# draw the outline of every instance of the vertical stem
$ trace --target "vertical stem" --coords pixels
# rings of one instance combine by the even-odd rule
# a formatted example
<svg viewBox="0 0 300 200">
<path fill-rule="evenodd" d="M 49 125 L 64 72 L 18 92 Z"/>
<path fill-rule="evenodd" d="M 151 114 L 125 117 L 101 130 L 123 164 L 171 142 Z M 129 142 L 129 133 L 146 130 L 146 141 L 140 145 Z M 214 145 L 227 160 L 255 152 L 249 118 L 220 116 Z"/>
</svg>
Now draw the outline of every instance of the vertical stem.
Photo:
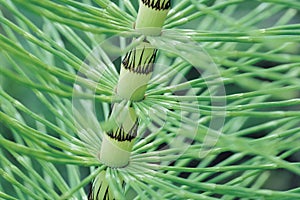
<svg viewBox="0 0 300 200">
<path fill-rule="evenodd" d="M 160 34 L 161 30 L 167 15 L 171 5 L 171 1 L 169 0 L 140 0 L 139 9 L 136 22 L 135 25 L 136 30 L 140 32 L 145 35 L 151 35 L 155 36 Z"/>
<path fill-rule="evenodd" d="M 146 40 L 138 46 L 128 52 L 122 60 L 119 79 L 116 90 L 116 94 L 122 98 L 129 101 L 142 101 L 149 81 L 152 74 L 157 53 L 157 50 Z M 134 110 L 128 103 L 126 107 L 119 104 L 114 104 L 113 107 L 111 116 L 114 116 L 114 113 L 118 113 L 118 106 L 122 106 L 124 107 L 115 119 L 116 125 L 114 129 L 104 134 L 99 157 L 100 160 L 105 166 L 117 168 L 124 167 L 128 165 L 134 141 L 137 135 L 138 123 L 138 117 Z M 170 7 L 170 0 L 140 0 L 139 9 L 135 26 L 137 31 L 146 36 L 150 35 L 155 36 L 159 35 Z M 94 200 L 115 199 L 111 190 L 105 177 L 105 171 L 102 171 L 94 181 L 92 189 L 90 194 L 89 199 Z"/>
<path fill-rule="evenodd" d="M 120 74 L 118 84 L 116 90 L 116 94 L 122 98 L 129 101 L 142 101 L 149 81 L 152 74 L 157 53 L 157 50 L 146 40 L 128 52 L 122 60 Z M 109 167 L 124 167 L 129 164 L 130 155 L 134 141 L 137 135 L 138 123 L 138 118 L 133 108 L 130 106 L 123 108 L 122 117 L 119 116 L 114 119 L 117 125 L 111 132 L 107 132 L 104 137 L 100 153 L 100 158 L 101 162 Z M 135 24 L 135 29 L 146 36 L 150 35 L 155 36 L 159 35 L 168 12 L 170 8 L 170 0 L 140 0 L 139 10 Z M 112 114 L 118 105 L 118 104 L 113 105 Z"/>
</svg>

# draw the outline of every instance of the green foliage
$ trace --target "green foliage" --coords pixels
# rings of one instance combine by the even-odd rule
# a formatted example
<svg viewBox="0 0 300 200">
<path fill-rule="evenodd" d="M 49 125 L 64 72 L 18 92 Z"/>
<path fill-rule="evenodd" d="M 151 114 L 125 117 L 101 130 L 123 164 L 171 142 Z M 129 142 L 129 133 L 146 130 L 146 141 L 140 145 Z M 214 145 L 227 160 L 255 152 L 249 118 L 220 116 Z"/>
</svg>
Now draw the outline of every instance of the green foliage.
<svg viewBox="0 0 300 200">
<path fill-rule="evenodd" d="M 146 37 L 153 45 L 160 49 L 156 67 L 143 101 L 131 102 L 140 120 L 139 136 L 133 148 L 130 165 L 120 169 L 107 168 L 99 162 L 98 156 L 104 131 L 115 125 L 108 117 L 112 102 L 118 102 L 125 107 L 131 104 L 115 96 L 115 88 L 117 84 L 119 60 L 110 57 L 123 56 L 127 49 L 126 40 L 136 36 L 137 45 L 145 38 L 133 30 L 137 4 L 128 0 L 112 2 L 107 0 L 84 0 L 80 1 L 64 0 L 0 0 L 0 136 L 0 199 L 86 199 L 93 180 L 105 170 L 105 178 L 116 199 L 300 199 L 300 175 L 300 45 L 300 2 L 293 0 L 257 0 L 253 1 L 233 0 L 190 0 L 174 1 L 160 37 Z M 97 65 L 106 66 L 98 70 Z M 122 107 L 118 113 L 122 114 Z"/>
</svg>

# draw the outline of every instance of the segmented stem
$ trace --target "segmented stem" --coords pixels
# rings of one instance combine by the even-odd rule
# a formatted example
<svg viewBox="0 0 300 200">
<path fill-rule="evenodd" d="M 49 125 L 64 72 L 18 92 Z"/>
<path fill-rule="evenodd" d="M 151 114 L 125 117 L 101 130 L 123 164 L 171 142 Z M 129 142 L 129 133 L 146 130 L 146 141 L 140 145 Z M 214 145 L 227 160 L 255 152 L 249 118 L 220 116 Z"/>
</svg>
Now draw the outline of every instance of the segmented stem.
<svg viewBox="0 0 300 200">
<path fill-rule="evenodd" d="M 152 74 L 157 54 L 157 50 L 146 40 L 146 39 L 136 47 L 127 52 L 122 60 L 120 74 L 118 84 L 116 90 L 116 94 L 123 99 L 130 101 L 140 101 L 144 99 L 144 96 L 147 86 Z M 117 127 L 105 134 L 99 157 L 102 163 L 110 167 L 123 167 L 129 164 L 130 153 L 136 136 L 139 123 L 138 118 L 133 108 L 129 106 L 128 108 L 124 108 L 123 113 L 123 118 L 113 119 L 116 121 Z M 147 36 L 148 35 L 159 35 L 165 19 L 170 7 L 170 0 L 141 0 L 140 3 L 139 10 L 135 26 L 136 30 Z M 112 113 L 114 109 L 117 104 L 113 106 Z"/>
<path fill-rule="evenodd" d="M 146 39 L 136 47 L 127 52 L 122 61 L 119 79 L 115 94 L 128 101 L 142 101 L 154 68 L 154 64 L 157 56 L 157 51 Z M 118 116 L 113 119 L 115 121 L 116 127 L 104 135 L 99 156 L 100 161 L 106 166 L 114 168 L 126 167 L 129 163 L 131 151 L 136 137 L 139 124 L 139 119 L 133 108 L 128 103 L 128 106 L 123 108 Z M 135 25 L 135 29 L 146 36 L 150 35 L 155 36 L 159 35 L 171 4 L 169 0 L 140 0 L 139 11 Z M 99 177 L 93 185 L 91 197 L 95 200 L 104 199 L 103 192 L 103 184 L 99 184 L 99 182 L 105 182 L 105 180 L 101 180 L 101 178 L 105 179 L 104 175 Z M 111 116 L 119 105 L 117 103 L 113 105 Z M 104 194 L 110 194 L 108 186 L 107 185 L 107 190 Z M 108 199 L 115 199 L 111 195 Z"/>
</svg>

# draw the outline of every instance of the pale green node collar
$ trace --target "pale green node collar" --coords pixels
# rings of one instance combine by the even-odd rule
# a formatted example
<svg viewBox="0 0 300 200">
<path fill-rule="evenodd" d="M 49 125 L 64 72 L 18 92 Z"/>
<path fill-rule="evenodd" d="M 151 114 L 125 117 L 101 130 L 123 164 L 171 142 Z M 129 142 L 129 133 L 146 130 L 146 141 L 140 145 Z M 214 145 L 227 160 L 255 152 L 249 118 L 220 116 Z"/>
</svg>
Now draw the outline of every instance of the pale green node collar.
<svg viewBox="0 0 300 200">
<path fill-rule="evenodd" d="M 120 81 L 118 84 L 117 89 L 117 94 L 121 97 L 127 99 L 127 100 L 138 101 L 142 100 L 144 98 L 144 94 L 146 90 L 148 81 L 150 80 L 152 73 L 146 74 L 138 74 L 125 69 L 122 66 L 121 70 Z"/>
<path fill-rule="evenodd" d="M 140 0 L 139 10 L 137 18 L 135 25 L 135 29 L 139 32 L 145 35 L 151 35 L 155 36 L 160 34 L 161 30 L 167 15 L 170 8 L 170 0 Z"/>
<path fill-rule="evenodd" d="M 129 163 L 131 151 L 133 145 L 133 141 L 118 141 L 114 139 L 109 137 L 108 135 L 104 134 L 102 145 L 99 157 L 100 161 L 107 166 L 119 168 L 120 167 L 124 167 L 128 165 Z"/>
</svg>

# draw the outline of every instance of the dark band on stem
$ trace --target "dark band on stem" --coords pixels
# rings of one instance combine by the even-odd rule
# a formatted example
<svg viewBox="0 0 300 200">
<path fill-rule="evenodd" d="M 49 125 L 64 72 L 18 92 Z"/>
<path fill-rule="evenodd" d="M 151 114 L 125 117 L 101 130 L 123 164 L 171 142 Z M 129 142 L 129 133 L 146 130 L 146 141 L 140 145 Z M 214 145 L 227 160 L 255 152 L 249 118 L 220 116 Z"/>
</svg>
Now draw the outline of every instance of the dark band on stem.
<svg viewBox="0 0 300 200">
<path fill-rule="evenodd" d="M 171 7 L 171 3 L 170 0 L 163 0 L 161 3 L 161 0 L 141 0 L 144 5 L 150 8 L 157 10 L 167 10 Z"/>
<path fill-rule="evenodd" d="M 95 185 L 93 185 L 90 189 L 90 191 L 88 196 L 88 200 L 98 200 L 99 198 L 100 190 L 101 192 L 102 183 L 101 183 L 97 190 L 96 195 L 94 198 L 94 193 L 93 193 L 95 189 Z M 107 186 L 103 199 L 111 199 L 109 195 L 109 190 L 108 186 Z M 115 198 L 112 199 L 115 200 Z"/>
<path fill-rule="evenodd" d="M 106 200 L 107 199 L 109 199 L 109 193 L 108 188 L 107 186 L 104 197 L 102 198 Z"/>
<path fill-rule="evenodd" d="M 127 134 L 122 126 L 118 127 L 115 131 L 111 131 L 106 134 L 113 139 L 114 139 L 118 141 L 131 141 L 136 138 L 137 134 L 138 124 L 138 120 L 136 120 L 136 121 L 132 127 Z"/>
<path fill-rule="evenodd" d="M 147 74 L 151 72 L 153 72 L 154 64 L 156 57 L 157 53 L 157 49 L 154 49 L 152 55 L 147 57 L 146 59 L 143 59 L 145 50 L 145 46 L 142 50 L 138 63 L 136 63 L 136 48 L 135 48 L 127 53 L 122 61 L 123 66 L 124 64 L 125 69 L 127 69 L 130 71 L 140 74 Z"/>
</svg>

